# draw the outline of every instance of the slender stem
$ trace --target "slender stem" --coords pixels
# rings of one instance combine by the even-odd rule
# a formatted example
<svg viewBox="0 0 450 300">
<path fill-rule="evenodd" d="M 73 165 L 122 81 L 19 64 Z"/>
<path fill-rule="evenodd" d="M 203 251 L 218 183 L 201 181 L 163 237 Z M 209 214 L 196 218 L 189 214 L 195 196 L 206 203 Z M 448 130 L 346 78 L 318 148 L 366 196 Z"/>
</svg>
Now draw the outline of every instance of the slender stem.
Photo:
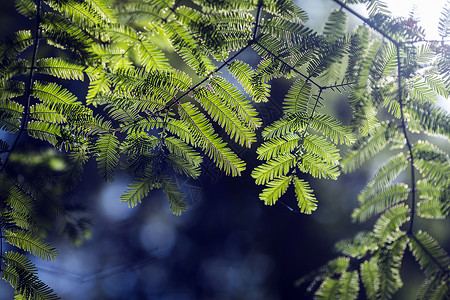
<svg viewBox="0 0 450 300">
<path fill-rule="evenodd" d="M 378 28 L 375 23 L 364 17 L 348 6 L 344 3 L 338 0 L 332 0 L 335 2 L 343 8 L 345 9 L 358 18 L 368 25 L 379 33 L 384 37 L 394 44 L 394 45 L 399 46 L 399 42 L 394 39 L 390 36 Z"/>
<path fill-rule="evenodd" d="M 5 159 L 5 161 L 0 170 L 0 172 L 5 169 L 11 153 L 15 150 L 17 144 L 22 134 L 26 130 L 26 126 L 28 122 L 29 112 L 31 104 L 31 93 L 34 80 L 33 77 L 34 73 L 37 54 L 39 43 L 40 27 L 41 17 L 40 19 L 41 7 L 41 0 L 39 0 L 37 4 L 36 23 L 34 42 L 30 69 L 28 79 L 25 90 L 24 97 L 26 100 L 26 104 L 24 108 L 23 114 L 20 127 L 16 137 Z"/>
<path fill-rule="evenodd" d="M 317 87 L 317 88 L 322 89 L 323 89 L 323 87 L 317 83 L 310 79 L 310 77 L 305 75 L 287 63 L 277 55 L 262 45 L 258 42 L 256 42 L 256 44 L 272 56 L 277 60 L 284 64 L 285 65 L 293 71 L 299 75 L 306 79 L 306 81 L 309 81 Z"/>
<path fill-rule="evenodd" d="M 259 0 L 258 3 L 257 9 L 257 13 L 255 19 L 255 26 L 253 31 L 252 40 L 256 40 L 257 34 L 258 29 L 260 21 L 261 13 L 263 2 L 263 0 Z"/>
<path fill-rule="evenodd" d="M 397 53 L 397 57 L 398 79 L 397 77 L 398 85 L 398 99 L 400 107 L 400 112 L 401 122 L 403 134 L 405 138 L 410 158 L 411 172 L 411 218 L 410 225 L 408 231 L 409 235 L 412 231 L 413 227 L 415 215 L 416 197 L 416 188 L 415 171 L 414 158 L 412 150 L 412 146 L 407 132 L 407 123 L 404 115 L 403 90 L 401 76 L 401 67 L 400 50 L 399 46 L 396 47 Z"/>
</svg>

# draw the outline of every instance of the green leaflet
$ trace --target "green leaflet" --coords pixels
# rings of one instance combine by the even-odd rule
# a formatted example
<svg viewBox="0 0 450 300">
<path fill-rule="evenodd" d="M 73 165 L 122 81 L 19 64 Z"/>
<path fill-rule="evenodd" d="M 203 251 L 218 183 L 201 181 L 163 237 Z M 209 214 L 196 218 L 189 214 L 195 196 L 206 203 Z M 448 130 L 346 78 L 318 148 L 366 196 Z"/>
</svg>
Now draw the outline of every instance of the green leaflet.
<svg viewBox="0 0 450 300">
<path fill-rule="evenodd" d="M 54 260 L 58 253 L 56 249 L 38 237 L 32 234 L 25 231 L 13 230 L 15 231 L 4 230 L 5 237 L 5 241 L 13 245 L 31 253 L 36 256 L 42 259 L 47 260 Z"/>
<path fill-rule="evenodd" d="M 158 179 L 153 176 L 149 176 L 147 177 L 139 178 L 127 186 L 127 190 L 120 198 L 122 202 L 127 202 L 130 207 L 134 207 L 139 203 L 147 196 L 150 190 L 161 187 L 161 184 Z"/>
<path fill-rule="evenodd" d="M 285 155 L 274 158 L 263 164 L 254 169 L 251 174 L 254 179 L 255 177 L 256 184 L 265 184 L 274 178 L 286 175 L 294 165 L 296 163 L 296 159 L 293 155 L 289 154 L 285 154 Z"/>
<path fill-rule="evenodd" d="M 179 107 L 182 119 L 186 122 L 191 130 L 191 134 L 196 142 L 216 164 L 221 169 L 228 175 L 237 176 L 245 169 L 245 164 L 233 151 L 229 149 L 220 137 L 216 134 L 206 118 L 196 107 L 189 103 L 185 103 Z"/>
<path fill-rule="evenodd" d="M 263 202 L 267 205 L 274 205 L 279 198 L 284 194 L 285 194 L 291 182 L 292 182 L 293 176 L 281 176 L 279 177 L 274 179 L 268 182 L 267 181 L 267 186 L 260 195 L 260 200 L 265 201 Z"/>
<path fill-rule="evenodd" d="M 317 203 L 317 201 L 313 193 L 313 191 L 309 186 L 309 185 L 306 181 L 299 179 L 295 177 L 294 179 L 294 183 L 295 191 L 297 198 L 299 208 L 302 213 L 309 214 L 316 210 L 317 206 L 316 201 Z"/>
<path fill-rule="evenodd" d="M 233 139 L 242 146 L 250 147 L 252 143 L 256 141 L 256 137 L 253 131 L 245 126 L 235 115 L 235 114 L 230 108 L 223 104 L 223 101 L 214 94 L 206 89 L 200 88 L 194 91 L 194 97 L 208 113 L 214 121 L 218 122 L 221 127 L 225 129 L 226 133 Z"/>
<path fill-rule="evenodd" d="M 420 231 L 412 236 L 409 243 L 409 247 L 412 253 L 424 271 L 426 276 L 434 275 L 437 273 L 442 273 L 449 272 L 450 261 L 450 257 L 446 252 L 429 234 L 425 232 Z"/>
<path fill-rule="evenodd" d="M 377 220 L 374 226 L 373 233 L 374 231 L 375 236 L 379 239 L 381 243 L 389 243 L 397 239 L 397 236 L 403 234 L 399 229 L 405 222 L 409 220 L 409 210 L 408 205 L 400 204 L 395 206 L 390 209 Z"/>
<path fill-rule="evenodd" d="M 36 275 L 37 271 L 33 263 L 24 255 L 11 251 L 4 254 L 4 261 L 7 267 L 3 271 L 3 279 L 11 284 L 17 293 L 21 294 L 25 299 L 50 300 L 55 300 L 59 299 L 52 289 L 42 282 Z M 15 299 L 20 299 L 16 295 Z"/>
<path fill-rule="evenodd" d="M 183 193 L 178 190 L 178 186 L 177 185 L 172 179 L 165 175 L 162 179 L 162 188 L 166 196 L 168 197 L 169 201 L 169 206 L 172 211 L 175 215 L 179 215 L 183 212 L 187 210 L 188 206 L 184 199 L 184 197 Z"/>
<path fill-rule="evenodd" d="M 372 258 L 367 261 L 367 260 L 362 263 L 360 269 L 361 278 L 366 292 L 367 299 L 372 300 L 376 300 L 379 291 L 380 285 L 380 275 L 378 269 L 377 262 L 376 258 Z"/>
<path fill-rule="evenodd" d="M 98 166 L 98 171 L 100 176 L 106 181 L 113 181 L 114 177 L 115 169 L 118 163 L 119 159 L 119 142 L 117 138 L 114 134 L 103 134 L 97 141 L 95 148 L 98 154 L 97 160 Z"/>
</svg>

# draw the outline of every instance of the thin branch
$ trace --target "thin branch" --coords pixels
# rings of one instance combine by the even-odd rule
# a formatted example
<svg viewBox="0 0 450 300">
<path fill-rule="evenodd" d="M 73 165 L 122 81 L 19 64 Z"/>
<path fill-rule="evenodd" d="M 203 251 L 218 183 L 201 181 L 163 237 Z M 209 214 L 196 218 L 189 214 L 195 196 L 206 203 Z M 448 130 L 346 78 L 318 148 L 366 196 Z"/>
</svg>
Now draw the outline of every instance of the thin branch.
<svg viewBox="0 0 450 300">
<path fill-rule="evenodd" d="M 408 230 L 409 235 L 412 231 L 414 222 L 416 201 L 415 197 L 416 191 L 415 168 L 414 163 L 414 158 L 412 150 L 412 146 L 406 129 L 407 127 L 407 123 L 405 119 L 404 111 L 403 94 L 403 90 L 401 76 L 401 68 L 400 49 L 398 45 L 396 46 L 397 54 L 397 68 L 398 76 L 397 80 L 398 86 L 398 100 L 400 107 L 400 115 L 403 134 L 405 138 L 410 158 L 411 172 L 411 185 L 412 183 L 411 190 L 411 217 L 410 226 Z"/>
<path fill-rule="evenodd" d="M 338 0 L 332 0 L 342 7 L 358 18 L 375 30 L 398 47 L 400 43 L 387 34 L 376 26 L 376 24 L 364 17 L 348 6 L 344 3 Z"/>
<path fill-rule="evenodd" d="M 259 26 L 261 15 L 261 11 L 263 3 L 263 0 L 259 0 L 258 3 L 257 9 L 257 13 L 255 19 L 255 26 L 253 32 L 252 39 L 253 41 L 256 40 L 258 28 Z"/>
<path fill-rule="evenodd" d="M 285 65 L 293 71 L 304 78 L 308 81 L 315 85 L 317 88 L 322 89 L 324 88 L 319 84 L 310 79 L 310 77 L 305 75 L 287 63 L 277 55 L 262 45 L 257 41 L 256 40 L 256 44 L 267 52 L 277 60 L 284 64 Z"/>
</svg>

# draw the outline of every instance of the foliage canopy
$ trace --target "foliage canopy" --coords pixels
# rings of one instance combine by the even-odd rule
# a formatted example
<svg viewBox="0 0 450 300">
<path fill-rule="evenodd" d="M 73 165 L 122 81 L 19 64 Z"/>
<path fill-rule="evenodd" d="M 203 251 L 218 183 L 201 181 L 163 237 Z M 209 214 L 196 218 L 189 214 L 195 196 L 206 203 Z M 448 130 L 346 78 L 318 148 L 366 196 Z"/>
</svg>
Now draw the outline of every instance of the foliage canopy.
<svg viewBox="0 0 450 300">
<path fill-rule="evenodd" d="M 450 89 L 450 2 L 442 11 L 439 26 L 440 41 L 427 41 L 422 30 L 412 16 L 406 19 L 391 16 L 384 3 L 378 0 L 333 0 L 340 8 L 331 12 L 320 34 L 305 25 L 308 14 L 289 0 L 196 0 L 190 1 L 152 0 L 143 1 L 75 0 L 16 0 L 17 11 L 32 21 L 31 28 L 18 31 L 0 43 L 0 129 L 12 136 L 13 143 L 0 140 L 1 239 L 42 259 L 51 260 L 57 256 L 57 250 L 46 242 L 34 208 L 44 202 L 47 208 L 58 210 L 47 194 L 60 182 L 74 187 L 81 176 L 84 164 L 90 159 L 97 160 L 99 177 L 112 182 L 118 167 L 135 178 L 120 198 L 131 207 L 136 206 L 155 189 L 163 189 L 173 214 L 180 214 L 189 207 L 172 174 L 198 179 L 204 159 L 210 160 L 227 175 L 238 176 L 246 169 L 246 163 L 235 149 L 256 147 L 257 158 L 262 161 L 251 173 L 256 184 L 264 186 L 259 198 L 267 205 L 274 205 L 292 187 L 301 213 L 312 214 L 319 204 L 305 174 L 315 178 L 338 179 L 341 172 L 352 172 L 385 149 L 389 149 L 390 157 L 376 172 L 359 196 L 359 207 L 351 214 L 354 222 L 363 222 L 375 217 L 372 231 L 358 233 L 354 238 L 340 242 L 336 245 L 342 255 L 331 261 L 308 280 L 316 299 L 390 299 L 402 285 L 399 271 L 405 251 L 411 251 L 426 276 L 418 295 L 418 299 L 448 299 L 450 282 L 449 255 L 430 234 L 415 227 L 415 219 L 446 219 L 450 213 L 450 168 L 448 153 L 434 145 L 435 135 L 448 141 L 450 134 L 450 114 L 435 104 L 439 97 L 448 97 Z M 1 276 L 16 290 L 18 299 L 57 299 L 56 294 L 40 280 L 32 262 L 18 251 L 2 252 Z M 24 133 L 64 152 L 72 167 L 62 174 L 19 174 L 16 166 L 27 162 L 18 154 L 17 145 Z M 291 84 L 282 101 L 283 116 L 269 124 L 264 124 L 254 104 L 267 102 L 271 92 L 271 80 L 283 78 Z M 326 92 L 347 94 L 353 114 L 349 126 L 324 111 Z M 89 86 L 86 94 L 78 97 L 70 88 L 73 81 L 85 82 Z M 252 48 L 261 58 L 256 66 L 246 62 L 244 52 Z M 347 22 L 349 14 L 361 20 L 362 25 L 348 33 Z M 368 17 L 361 16 L 350 6 L 359 3 L 367 5 Z M 190 68 L 186 73 L 176 69 L 181 60 Z M 341 160 L 340 145 L 351 147 Z"/>
</svg>

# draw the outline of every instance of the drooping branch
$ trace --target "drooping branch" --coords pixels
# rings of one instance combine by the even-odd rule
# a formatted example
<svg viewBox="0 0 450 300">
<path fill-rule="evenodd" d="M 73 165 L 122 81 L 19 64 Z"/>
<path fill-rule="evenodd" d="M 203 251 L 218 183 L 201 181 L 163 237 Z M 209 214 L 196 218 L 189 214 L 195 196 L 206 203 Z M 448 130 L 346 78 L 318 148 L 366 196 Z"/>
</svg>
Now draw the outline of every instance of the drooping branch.
<svg viewBox="0 0 450 300">
<path fill-rule="evenodd" d="M 408 234 L 412 232 L 414 222 L 416 201 L 415 199 L 416 195 L 416 188 L 415 171 L 414 158 L 412 150 L 412 146 L 406 129 L 407 127 L 407 123 L 405 119 L 404 111 L 403 94 L 403 90 L 401 76 L 402 72 L 401 67 L 400 48 L 397 44 L 396 48 L 397 54 L 397 68 L 398 76 L 397 80 L 398 90 L 398 100 L 400 108 L 400 115 L 402 131 L 405 139 L 409 154 L 410 158 L 411 174 L 411 217 L 410 226 L 408 230 Z"/>
</svg>

